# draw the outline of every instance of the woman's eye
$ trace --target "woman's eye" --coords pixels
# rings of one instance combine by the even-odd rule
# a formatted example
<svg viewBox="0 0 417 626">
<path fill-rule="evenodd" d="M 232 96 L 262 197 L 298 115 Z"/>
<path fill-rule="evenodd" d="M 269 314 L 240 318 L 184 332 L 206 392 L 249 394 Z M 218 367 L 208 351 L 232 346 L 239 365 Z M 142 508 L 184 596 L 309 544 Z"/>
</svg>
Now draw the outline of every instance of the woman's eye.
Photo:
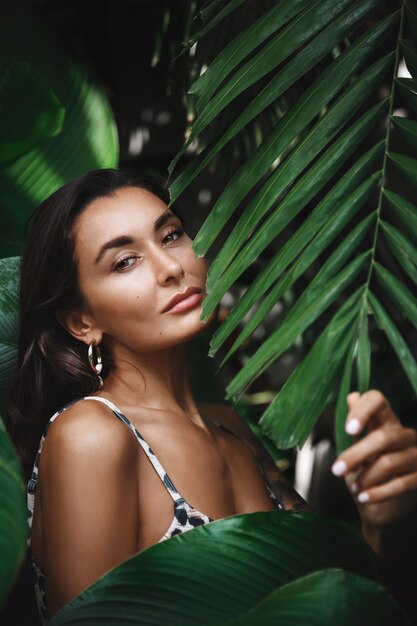
<svg viewBox="0 0 417 626">
<path fill-rule="evenodd" d="M 137 257 L 133 256 L 129 256 L 121 259 L 115 263 L 113 267 L 113 271 L 122 271 L 128 269 L 133 265 L 136 260 Z"/>
<path fill-rule="evenodd" d="M 179 229 L 174 229 L 167 233 L 163 238 L 163 242 L 165 243 L 169 243 L 178 239 L 184 232 L 185 231 L 181 228 L 177 228 Z"/>
</svg>

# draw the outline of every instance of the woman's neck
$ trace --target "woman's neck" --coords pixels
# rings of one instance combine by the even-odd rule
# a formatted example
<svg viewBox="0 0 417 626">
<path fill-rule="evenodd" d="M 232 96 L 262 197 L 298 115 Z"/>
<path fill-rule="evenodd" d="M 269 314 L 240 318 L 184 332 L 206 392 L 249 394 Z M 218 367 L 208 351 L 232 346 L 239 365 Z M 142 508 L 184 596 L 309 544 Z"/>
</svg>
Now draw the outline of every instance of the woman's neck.
<svg viewBox="0 0 417 626">
<path fill-rule="evenodd" d="M 189 363 L 190 345 L 186 343 L 162 351 L 138 354 L 119 348 L 113 356 L 114 366 L 104 383 L 103 394 L 110 397 L 123 399 L 124 404 L 133 406 L 138 405 L 152 409 L 165 411 L 180 412 L 188 415 L 192 418 L 200 415 L 191 388 L 189 372 Z"/>
</svg>

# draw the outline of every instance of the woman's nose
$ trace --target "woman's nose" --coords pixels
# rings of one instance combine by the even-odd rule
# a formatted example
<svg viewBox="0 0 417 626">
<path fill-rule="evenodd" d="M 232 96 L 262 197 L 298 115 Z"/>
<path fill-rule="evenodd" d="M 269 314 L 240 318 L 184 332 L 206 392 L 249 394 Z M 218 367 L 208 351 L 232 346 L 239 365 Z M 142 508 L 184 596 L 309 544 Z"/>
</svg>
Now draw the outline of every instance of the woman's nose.
<svg viewBox="0 0 417 626">
<path fill-rule="evenodd" d="M 164 285 L 173 280 L 176 281 L 184 276 L 184 270 L 180 261 L 167 251 L 160 250 L 156 260 L 157 266 L 156 270 L 159 284 Z"/>
</svg>

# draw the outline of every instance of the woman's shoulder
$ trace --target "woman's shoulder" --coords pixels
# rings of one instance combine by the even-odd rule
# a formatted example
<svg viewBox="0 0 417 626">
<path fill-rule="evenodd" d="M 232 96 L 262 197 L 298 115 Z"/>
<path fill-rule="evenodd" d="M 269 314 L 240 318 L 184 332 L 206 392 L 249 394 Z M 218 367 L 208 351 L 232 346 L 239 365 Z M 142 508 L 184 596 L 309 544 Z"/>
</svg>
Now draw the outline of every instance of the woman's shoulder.
<svg viewBox="0 0 417 626">
<path fill-rule="evenodd" d="M 112 456 L 115 459 L 129 452 L 136 453 L 137 446 L 130 430 L 118 419 L 110 408 L 101 402 L 81 399 L 58 413 L 48 428 L 43 448 L 42 456 L 48 456 L 73 455 L 77 457 L 88 455 L 103 455 L 104 450 L 110 462 Z"/>
</svg>

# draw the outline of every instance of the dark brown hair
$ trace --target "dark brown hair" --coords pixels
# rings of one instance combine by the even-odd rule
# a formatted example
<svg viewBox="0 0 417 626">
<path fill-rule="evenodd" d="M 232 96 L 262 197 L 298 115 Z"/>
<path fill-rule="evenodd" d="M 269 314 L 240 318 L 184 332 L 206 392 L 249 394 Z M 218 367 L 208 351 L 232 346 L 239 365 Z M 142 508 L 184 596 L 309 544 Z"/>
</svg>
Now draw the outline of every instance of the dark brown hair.
<svg viewBox="0 0 417 626">
<path fill-rule="evenodd" d="M 97 390 L 97 378 L 88 365 L 86 345 L 71 336 L 57 321 L 56 314 L 57 309 L 70 309 L 81 305 L 84 301 L 78 285 L 76 262 L 74 258 L 74 228 L 75 220 L 91 202 L 100 197 L 110 197 L 118 188 L 137 187 L 148 190 L 168 204 L 169 194 L 163 185 L 150 177 L 130 175 L 119 170 L 101 169 L 89 172 L 63 186 L 44 201 L 34 213 L 28 225 L 27 237 L 22 259 L 20 281 L 20 323 L 18 347 L 18 368 L 11 390 L 6 420 L 8 429 L 20 456 L 27 478 L 30 471 L 41 435 L 49 418 L 60 408 L 71 401 Z M 110 357 L 103 349 L 104 377 L 111 366 Z"/>
</svg>

